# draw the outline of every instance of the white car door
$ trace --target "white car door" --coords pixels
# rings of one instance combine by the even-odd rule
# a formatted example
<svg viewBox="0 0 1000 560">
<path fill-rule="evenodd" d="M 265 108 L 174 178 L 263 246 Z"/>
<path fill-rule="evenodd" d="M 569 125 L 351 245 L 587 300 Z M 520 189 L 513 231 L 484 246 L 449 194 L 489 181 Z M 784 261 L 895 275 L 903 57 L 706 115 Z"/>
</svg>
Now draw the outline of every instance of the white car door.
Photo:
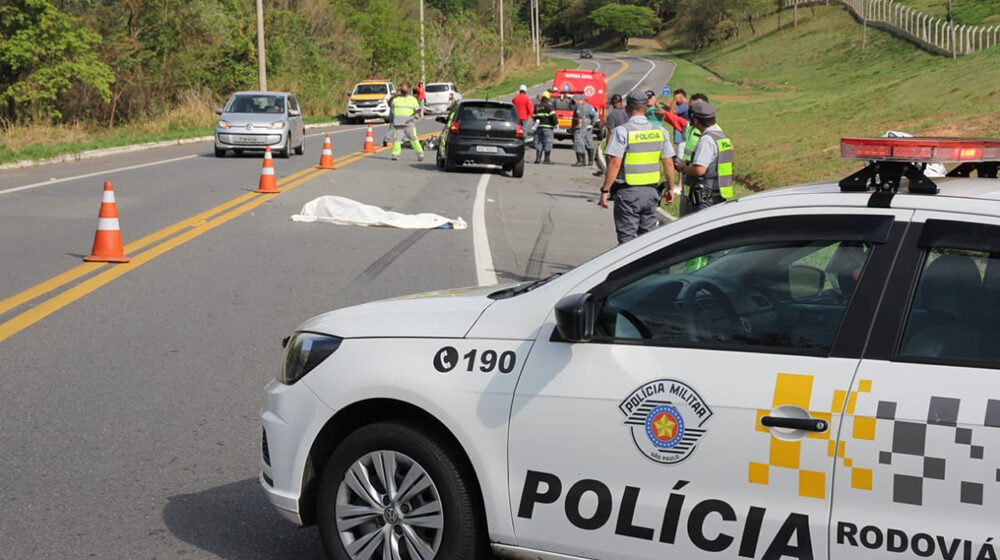
<svg viewBox="0 0 1000 560">
<path fill-rule="evenodd" d="M 683 239 L 616 269 L 606 271 L 559 303 L 560 326 L 595 325 L 588 342 L 567 342 L 556 327 L 543 328 L 521 374 L 511 412 L 509 456 L 511 506 L 518 546 L 576 557 L 613 560 L 678 558 L 826 558 L 833 460 L 842 407 L 857 397 L 846 392 L 859 361 L 869 321 L 898 239 L 891 209 L 867 212 L 786 216 L 737 221 Z M 592 313 L 593 320 L 574 318 Z"/>
<path fill-rule="evenodd" d="M 855 415 L 846 414 L 841 434 L 847 451 L 836 467 L 831 534 L 831 560 L 909 558 L 974 559 L 997 558 L 1000 533 L 1000 365 L 1000 345 L 996 334 L 1000 328 L 1000 219 L 919 212 L 906 238 L 854 387 L 865 396 L 858 400 Z"/>
</svg>

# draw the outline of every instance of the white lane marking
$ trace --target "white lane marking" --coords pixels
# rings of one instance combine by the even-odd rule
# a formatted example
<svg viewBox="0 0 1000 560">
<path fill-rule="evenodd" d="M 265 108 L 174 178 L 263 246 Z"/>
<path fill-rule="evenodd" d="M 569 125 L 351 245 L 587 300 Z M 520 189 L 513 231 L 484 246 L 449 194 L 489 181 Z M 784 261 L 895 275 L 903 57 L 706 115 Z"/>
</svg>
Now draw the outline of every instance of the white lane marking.
<svg viewBox="0 0 1000 560">
<path fill-rule="evenodd" d="M 474 201 L 473 214 L 473 233 L 474 255 L 478 286 L 494 285 L 498 282 L 489 245 L 485 220 L 485 196 L 490 174 L 484 173 L 479 180 Z"/>
<path fill-rule="evenodd" d="M 638 57 L 639 59 L 648 63 L 652 66 L 629 91 L 635 90 L 648 76 L 655 68 L 655 63 L 652 61 L 644 58 Z"/>
<path fill-rule="evenodd" d="M 142 168 L 199 157 L 197 154 L 193 154 L 185 156 L 130 166 L 98 171 L 91 173 L 56 179 L 51 179 L 46 181 L 3 190 L 0 190 L 0 195 L 51 185 L 59 183 L 81 179 L 118 172 Z"/>
</svg>

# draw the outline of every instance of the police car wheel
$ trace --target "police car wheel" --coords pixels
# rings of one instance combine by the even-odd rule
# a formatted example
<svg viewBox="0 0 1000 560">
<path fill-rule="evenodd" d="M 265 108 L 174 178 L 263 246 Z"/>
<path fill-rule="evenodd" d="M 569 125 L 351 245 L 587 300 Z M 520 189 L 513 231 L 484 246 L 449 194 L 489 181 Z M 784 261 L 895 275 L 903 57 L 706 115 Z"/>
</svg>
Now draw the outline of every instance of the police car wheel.
<svg viewBox="0 0 1000 560">
<path fill-rule="evenodd" d="M 320 484 L 318 522 L 323 545 L 329 557 L 336 560 L 360 560 L 390 558 L 402 560 L 419 559 L 483 558 L 486 545 L 481 514 L 473 497 L 473 488 L 464 470 L 452 457 L 455 452 L 422 432 L 397 423 L 378 423 L 361 428 L 350 435 L 338 446 L 324 469 Z"/>
</svg>

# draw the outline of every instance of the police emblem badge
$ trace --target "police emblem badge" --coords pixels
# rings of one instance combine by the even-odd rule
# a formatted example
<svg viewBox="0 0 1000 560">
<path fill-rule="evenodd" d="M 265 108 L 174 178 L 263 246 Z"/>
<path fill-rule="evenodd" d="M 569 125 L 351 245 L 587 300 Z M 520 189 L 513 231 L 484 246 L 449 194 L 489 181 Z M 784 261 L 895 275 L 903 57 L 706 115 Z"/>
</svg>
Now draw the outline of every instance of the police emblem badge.
<svg viewBox="0 0 1000 560">
<path fill-rule="evenodd" d="M 638 450 L 649 459 L 662 464 L 676 464 L 688 458 L 707 431 L 704 426 L 714 413 L 695 390 L 681 381 L 670 379 L 661 379 L 646 383 L 631 393 L 618 407 L 625 416 L 624 424 L 629 427 L 634 442 Z"/>
</svg>

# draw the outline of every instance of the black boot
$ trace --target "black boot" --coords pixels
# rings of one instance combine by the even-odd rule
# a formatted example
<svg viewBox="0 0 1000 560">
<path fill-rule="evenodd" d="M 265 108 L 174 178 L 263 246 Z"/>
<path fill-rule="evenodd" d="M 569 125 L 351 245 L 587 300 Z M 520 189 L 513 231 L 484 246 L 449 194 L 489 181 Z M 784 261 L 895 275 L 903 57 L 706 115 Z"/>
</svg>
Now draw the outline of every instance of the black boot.
<svg viewBox="0 0 1000 560">
<path fill-rule="evenodd" d="M 576 158 L 577 159 L 576 163 L 572 164 L 573 167 L 582 167 L 586 165 L 585 160 L 585 155 L 580 152 L 575 152 Z"/>
<path fill-rule="evenodd" d="M 539 150 L 537 151 L 536 152 L 536 157 L 534 161 L 535 165 L 541 163 L 543 151 Z"/>
<path fill-rule="evenodd" d="M 587 151 L 587 166 L 593 166 L 594 162 L 594 150 L 592 149 Z"/>
<path fill-rule="evenodd" d="M 544 160 L 543 164 L 553 164 L 550 159 L 551 152 L 545 152 L 544 155 Z"/>
</svg>

